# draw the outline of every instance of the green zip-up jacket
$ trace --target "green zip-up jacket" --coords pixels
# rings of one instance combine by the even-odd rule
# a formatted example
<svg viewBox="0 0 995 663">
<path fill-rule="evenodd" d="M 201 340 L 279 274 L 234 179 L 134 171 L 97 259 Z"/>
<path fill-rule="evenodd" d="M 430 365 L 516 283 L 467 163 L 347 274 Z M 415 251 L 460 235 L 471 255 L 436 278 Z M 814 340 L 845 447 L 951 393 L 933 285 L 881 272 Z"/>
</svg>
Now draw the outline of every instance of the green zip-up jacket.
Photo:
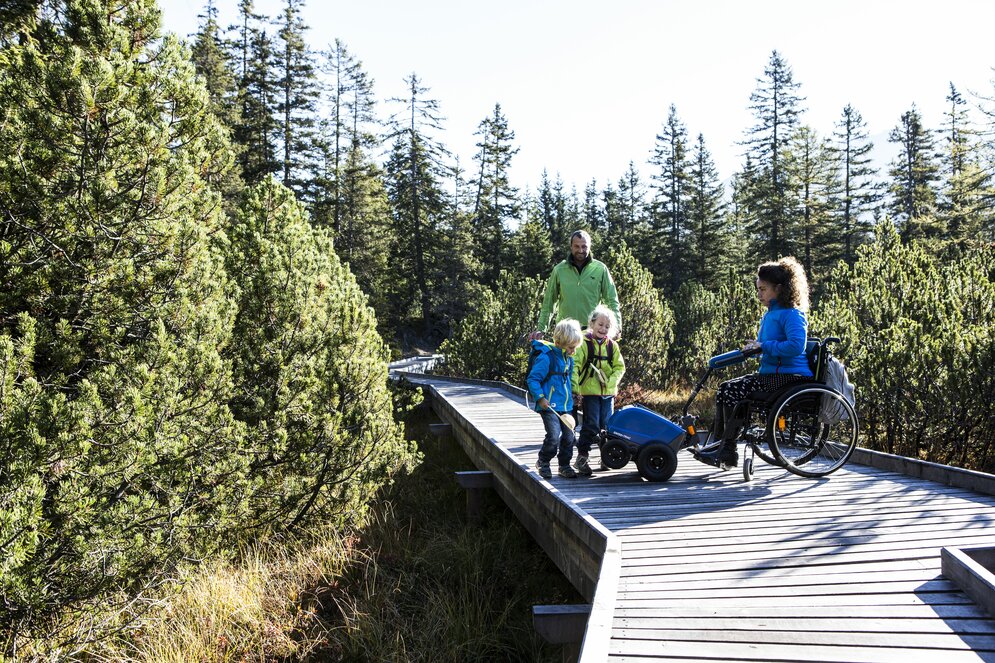
<svg viewBox="0 0 995 663">
<path fill-rule="evenodd" d="M 572 373 L 572 393 L 582 396 L 617 396 L 618 386 L 625 371 L 625 366 L 621 351 L 617 342 L 612 341 L 612 361 L 608 361 L 608 340 L 604 339 L 600 341 L 594 339 L 589 332 L 574 354 L 574 369 Z M 591 341 L 594 351 L 591 366 L 585 372 L 588 354 L 588 341 Z"/>
<path fill-rule="evenodd" d="M 602 262 L 591 258 L 579 272 L 571 259 L 563 260 L 554 267 L 548 279 L 538 321 L 537 329 L 547 333 L 551 330 L 555 323 L 567 318 L 577 319 L 582 326 L 586 326 L 590 314 L 599 303 L 603 303 L 615 313 L 620 328 L 622 324 L 616 288 L 608 269 Z"/>
</svg>

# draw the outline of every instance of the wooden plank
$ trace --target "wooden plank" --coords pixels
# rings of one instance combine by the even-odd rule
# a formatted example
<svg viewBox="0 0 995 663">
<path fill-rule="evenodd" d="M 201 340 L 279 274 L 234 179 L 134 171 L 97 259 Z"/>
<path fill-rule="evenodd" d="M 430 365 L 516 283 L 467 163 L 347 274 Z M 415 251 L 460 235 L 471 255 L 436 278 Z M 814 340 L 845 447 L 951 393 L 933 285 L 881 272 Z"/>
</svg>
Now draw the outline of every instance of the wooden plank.
<svg viewBox="0 0 995 663">
<path fill-rule="evenodd" d="M 872 466 L 898 473 L 925 479 L 930 481 L 963 487 L 986 494 L 995 495 L 995 476 L 981 472 L 973 471 L 865 449 L 856 449 L 854 455 L 854 462 Z"/>
<path fill-rule="evenodd" d="M 677 641 L 708 643 L 752 643 L 770 645 L 777 644 L 808 647 L 822 645 L 835 646 L 891 648 L 897 650 L 904 650 L 908 648 L 938 650 L 935 654 L 940 661 L 947 650 L 995 652 L 995 636 L 983 634 L 930 633 L 908 632 L 870 632 L 850 633 L 840 630 L 813 630 L 810 624 L 810 630 L 793 631 L 783 630 L 779 627 L 750 630 L 688 629 L 618 629 L 612 634 L 615 640 L 641 641 L 648 640 L 672 642 Z"/>
<path fill-rule="evenodd" d="M 911 568 L 892 571 L 867 572 L 859 573 L 835 569 L 836 573 L 793 575 L 786 574 L 768 575 L 742 574 L 738 577 L 727 577 L 715 578 L 710 574 L 700 574 L 684 575 L 669 579 L 658 580 L 652 577 L 640 576 L 628 576 L 620 580 L 619 591 L 638 592 L 665 590 L 671 591 L 719 589 L 730 587 L 744 588 L 761 587 L 805 587 L 828 586 L 852 583 L 862 578 L 879 582 L 911 582 L 924 583 L 942 578 L 936 571 Z"/>
<path fill-rule="evenodd" d="M 814 631 L 819 632 L 840 632 L 856 634 L 875 633 L 908 634 L 933 633 L 995 635 L 995 621 L 988 619 L 963 619 L 945 620 L 933 618 L 866 618 L 814 617 L 806 614 L 790 617 L 689 617 L 673 615 L 665 617 L 658 615 L 639 617 L 615 617 L 616 629 L 646 630 L 654 633 L 663 630 L 690 630 L 706 628 L 720 633 L 728 631 L 765 631 L 773 629 L 784 632 Z M 669 633 L 662 633 L 662 639 L 671 638 Z"/>
<path fill-rule="evenodd" d="M 927 605 L 931 606 L 961 604 L 975 606 L 974 602 L 962 592 L 917 594 L 906 592 L 894 594 L 860 594 L 813 596 L 806 595 L 796 596 L 770 597 L 767 603 L 774 607 L 785 607 L 804 608 L 816 606 L 884 606 Z M 686 604 L 685 599 L 644 599 L 621 593 L 615 607 L 634 608 L 639 607 L 648 608 L 679 607 Z M 756 604 L 755 598 L 725 597 L 723 598 L 701 598 L 694 600 L 698 607 L 743 607 Z"/>
<path fill-rule="evenodd" d="M 847 661 L 851 663 L 936 663 L 959 663 L 969 661 L 995 661 L 995 656 L 988 652 L 900 648 L 855 647 L 824 645 L 814 645 L 718 643 L 613 639 L 610 660 L 614 663 L 644 663 L 655 660 L 667 660 L 672 657 L 696 660 L 707 659 L 725 661 L 794 661 L 810 663 L 829 661 Z"/>
<path fill-rule="evenodd" d="M 469 489 L 475 489 L 492 488 L 493 484 L 494 476 L 492 472 L 486 470 L 482 471 L 459 471 L 454 473 L 457 482 L 461 487 Z"/>
<path fill-rule="evenodd" d="M 966 511 L 951 511 L 941 515 L 921 515 L 883 520 L 869 520 L 859 517 L 850 520 L 834 519 L 830 522 L 822 520 L 774 522 L 770 523 L 748 523 L 737 528 L 735 535 L 754 537 L 791 535 L 811 533 L 815 534 L 870 531 L 881 533 L 889 533 L 907 530 L 913 524 L 927 532 L 948 527 L 975 529 L 995 526 L 995 514 L 988 509 Z M 710 526 L 689 526 L 685 528 L 646 528 L 619 530 L 618 535 L 625 544 L 636 543 L 643 541 L 670 542 L 688 540 L 724 539 L 730 536 L 730 532 Z"/>
<path fill-rule="evenodd" d="M 879 582 L 861 581 L 852 577 L 850 582 L 817 584 L 771 585 L 757 585 L 668 589 L 663 588 L 631 589 L 622 589 L 620 594 L 628 600 L 660 600 L 683 599 L 687 600 L 733 598 L 743 598 L 750 597 L 760 599 L 787 597 L 813 596 L 818 597 L 856 595 L 911 593 L 922 595 L 930 593 L 943 592 L 950 593 L 959 591 L 959 587 L 949 580 L 913 581 L 889 581 Z"/>
<path fill-rule="evenodd" d="M 739 543 L 724 547 L 715 539 L 684 542 L 671 548 L 663 542 L 654 555 L 654 549 L 645 547 L 623 547 L 627 561 L 637 565 L 645 558 L 658 558 L 660 550 L 665 549 L 670 553 L 665 556 L 674 562 L 679 554 L 681 561 L 697 561 L 690 558 L 706 554 L 717 559 L 723 556 L 742 554 L 752 559 L 757 558 L 754 551 L 807 555 L 819 554 L 830 555 L 853 553 L 868 550 L 878 550 L 882 551 L 907 549 L 911 551 L 939 548 L 945 545 L 988 545 L 995 537 L 995 531 L 991 528 L 968 529 L 959 534 L 937 533 L 926 533 L 919 539 L 910 536 L 884 537 L 879 541 L 873 538 L 868 542 L 855 542 L 850 544 L 836 543 L 832 540 L 823 540 L 816 536 L 804 536 L 795 541 L 776 540 L 771 542 Z M 826 557 L 823 563 L 835 563 L 832 557 Z"/>
<path fill-rule="evenodd" d="M 620 607 L 615 610 L 615 618 L 653 618 L 668 621 L 678 618 L 698 619 L 743 618 L 788 619 L 803 616 L 810 619 L 821 618 L 829 619 L 850 618 L 865 620 L 880 618 L 914 619 L 923 623 L 947 624 L 965 620 L 986 620 L 987 614 L 974 604 L 928 604 L 888 605 L 838 606 L 828 605 L 799 607 L 795 606 L 777 606 L 753 603 L 739 606 L 701 606 L 685 602 L 679 605 L 663 606 Z M 994 627 L 995 620 L 988 620 Z"/>
</svg>

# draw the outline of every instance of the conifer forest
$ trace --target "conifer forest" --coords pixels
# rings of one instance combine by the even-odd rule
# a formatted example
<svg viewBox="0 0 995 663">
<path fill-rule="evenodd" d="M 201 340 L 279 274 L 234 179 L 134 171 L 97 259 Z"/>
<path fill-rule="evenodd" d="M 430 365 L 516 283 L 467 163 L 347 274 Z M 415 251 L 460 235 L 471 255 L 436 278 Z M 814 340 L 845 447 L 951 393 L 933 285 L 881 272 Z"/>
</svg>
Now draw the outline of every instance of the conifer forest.
<svg viewBox="0 0 995 663">
<path fill-rule="evenodd" d="M 261 16 L 244 0 L 235 16 L 221 16 L 208 1 L 196 34 L 185 40 L 162 31 L 156 0 L 21 0 L 0 3 L 0 504 L 0 622 L 8 633 L 30 633 L 58 613 L 155 592 L 181 564 L 230 553 L 240 544 L 332 523 L 343 531 L 362 524 L 371 497 L 418 457 L 393 411 L 386 362 L 416 350 L 442 352 L 453 374 L 522 383 L 527 349 L 521 338 L 535 327 L 546 275 L 566 254 L 572 230 L 590 231 L 594 256 L 608 264 L 620 294 L 627 370 L 623 392 L 687 389 L 711 355 L 754 337 L 760 314 L 752 280 L 758 263 L 793 254 L 812 280 L 811 334 L 841 336 L 839 354 L 856 386 L 863 447 L 990 472 L 995 468 L 995 93 L 967 94 L 951 84 L 943 124 L 927 127 L 914 105 L 894 120 L 888 139 L 897 156 L 885 169 L 874 166 L 868 129 L 858 107 L 845 106 L 831 128 L 806 125 L 804 85 L 778 50 L 756 65 L 757 83 L 748 103 L 754 122 L 742 128 L 744 158 L 737 172 L 719 175 L 705 135 L 691 135 L 674 105 L 648 140 L 649 164 L 641 173 L 633 163 L 612 182 L 567 183 L 544 172 L 524 191 L 511 185 L 508 172 L 518 150 L 514 128 L 498 103 L 479 121 L 475 159 L 462 165 L 447 151 L 444 121 L 429 81 L 412 72 L 403 99 L 380 99 L 361 57 L 340 40 L 322 50 L 309 43 L 300 0 L 288 0 L 278 16 Z"/>
</svg>

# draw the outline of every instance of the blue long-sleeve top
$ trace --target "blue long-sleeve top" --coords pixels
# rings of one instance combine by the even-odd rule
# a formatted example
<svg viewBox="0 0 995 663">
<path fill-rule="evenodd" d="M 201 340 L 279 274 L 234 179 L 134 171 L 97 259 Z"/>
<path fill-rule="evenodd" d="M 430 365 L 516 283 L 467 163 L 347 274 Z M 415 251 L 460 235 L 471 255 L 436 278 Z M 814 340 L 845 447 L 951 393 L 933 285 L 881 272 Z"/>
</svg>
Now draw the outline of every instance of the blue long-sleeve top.
<svg viewBox="0 0 995 663">
<path fill-rule="evenodd" d="M 761 346 L 762 353 L 759 374 L 792 374 L 810 377 L 813 375 L 805 354 L 808 324 L 806 313 L 796 308 L 783 306 L 775 299 L 770 302 L 767 311 L 761 321 L 757 339 Z"/>
<path fill-rule="evenodd" d="M 573 403 L 571 385 L 571 376 L 574 364 L 573 358 L 565 355 L 562 350 L 554 345 L 538 340 L 532 342 L 534 347 L 540 351 L 534 362 L 526 380 L 528 389 L 535 402 L 544 396 L 549 402 L 549 407 L 558 412 L 565 412 L 572 409 Z M 537 402 L 534 409 L 540 409 Z"/>
</svg>

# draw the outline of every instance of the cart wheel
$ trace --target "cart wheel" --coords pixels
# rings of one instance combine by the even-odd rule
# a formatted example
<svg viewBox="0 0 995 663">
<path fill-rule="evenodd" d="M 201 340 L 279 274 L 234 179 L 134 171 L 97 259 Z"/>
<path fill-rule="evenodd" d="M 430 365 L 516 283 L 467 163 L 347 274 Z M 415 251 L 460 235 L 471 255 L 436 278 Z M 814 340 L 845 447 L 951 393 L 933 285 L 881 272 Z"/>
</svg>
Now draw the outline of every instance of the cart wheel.
<svg viewBox="0 0 995 663">
<path fill-rule="evenodd" d="M 665 481 L 673 475 L 677 466 L 677 455 L 670 446 L 657 442 L 646 445 L 639 453 L 636 460 L 639 475 L 648 481 L 655 482 Z"/>
<path fill-rule="evenodd" d="M 630 461 L 630 452 L 626 443 L 617 439 L 610 439 L 601 446 L 601 460 L 604 465 L 611 469 L 621 469 Z"/>
<path fill-rule="evenodd" d="M 744 459 L 743 466 L 743 473 L 744 481 L 751 481 L 753 477 L 754 473 L 754 460 L 751 456 Z"/>
</svg>

